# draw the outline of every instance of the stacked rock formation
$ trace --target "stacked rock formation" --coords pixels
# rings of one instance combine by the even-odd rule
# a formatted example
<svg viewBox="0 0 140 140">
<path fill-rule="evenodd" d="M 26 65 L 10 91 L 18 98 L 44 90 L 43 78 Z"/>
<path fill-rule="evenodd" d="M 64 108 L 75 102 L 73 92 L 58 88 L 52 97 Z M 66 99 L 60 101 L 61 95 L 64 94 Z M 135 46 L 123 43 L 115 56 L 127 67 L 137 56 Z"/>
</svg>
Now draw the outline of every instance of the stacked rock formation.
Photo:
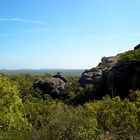
<svg viewBox="0 0 140 140">
<path fill-rule="evenodd" d="M 43 91 L 43 92 L 51 95 L 51 96 L 55 98 L 56 97 L 60 95 L 61 91 L 65 89 L 66 84 L 68 81 L 62 74 L 58 73 L 57 74 L 50 77 L 48 77 L 36 80 L 33 84 L 34 89 L 35 88 L 38 88 Z"/>
<path fill-rule="evenodd" d="M 101 62 L 98 66 L 88 70 L 85 70 L 79 80 L 80 84 L 84 87 L 88 84 L 93 84 L 94 86 L 94 92 L 93 94 L 100 99 L 105 95 L 109 94 L 112 97 L 119 96 L 122 98 L 123 98 L 127 97 L 130 92 L 130 90 L 135 90 L 140 89 L 140 59 L 134 60 L 129 60 L 122 64 L 118 64 L 118 61 L 119 55 L 115 56 L 109 57 L 103 57 L 101 60 Z M 140 49 L 140 45 L 139 45 L 134 48 L 135 49 Z"/>
</svg>

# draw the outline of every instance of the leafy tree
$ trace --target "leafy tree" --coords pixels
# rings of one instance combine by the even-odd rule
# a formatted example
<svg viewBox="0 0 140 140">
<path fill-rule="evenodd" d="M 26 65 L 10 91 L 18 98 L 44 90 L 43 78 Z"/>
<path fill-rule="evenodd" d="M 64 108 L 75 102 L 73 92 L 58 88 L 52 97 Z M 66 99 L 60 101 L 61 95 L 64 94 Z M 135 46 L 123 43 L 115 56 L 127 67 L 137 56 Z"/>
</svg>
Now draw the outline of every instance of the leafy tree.
<svg viewBox="0 0 140 140">
<path fill-rule="evenodd" d="M 22 113 L 23 106 L 22 101 L 19 97 L 19 92 L 18 85 L 14 82 L 10 81 L 8 77 L 0 75 L 0 131 L 1 135 L 8 132 L 11 132 L 11 134 L 15 132 L 18 133 L 22 133 L 20 132 L 26 131 L 31 129 L 31 125 L 28 122 L 24 116 L 23 111 Z"/>
</svg>

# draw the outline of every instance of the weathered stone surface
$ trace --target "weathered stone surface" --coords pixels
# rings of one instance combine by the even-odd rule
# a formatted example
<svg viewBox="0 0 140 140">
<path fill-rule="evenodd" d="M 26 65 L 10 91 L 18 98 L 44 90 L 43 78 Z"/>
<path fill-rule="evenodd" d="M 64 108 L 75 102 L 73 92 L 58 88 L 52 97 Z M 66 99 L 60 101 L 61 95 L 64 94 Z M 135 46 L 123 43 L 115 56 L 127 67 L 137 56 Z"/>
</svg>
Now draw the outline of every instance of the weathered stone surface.
<svg viewBox="0 0 140 140">
<path fill-rule="evenodd" d="M 98 68 L 94 68 L 89 70 L 84 71 L 80 79 L 79 80 L 80 84 L 84 87 L 88 84 L 93 84 L 94 85 L 94 89 L 96 93 L 98 90 L 98 93 L 101 89 L 102 83 L 102 77 L 103 79 L 102 74 L 102 70 Z"/>
<path fill-rule="evenodd" d="M 34 88 L 38 88 L 44 92 L 46 92 L 52 96 L 55 97 L 59 96 L 61 93 L 61 91 L 65 89 L 66 84 L 68 81 L 66 78 L 59 73 L 58 74 L 50 77 L 39 79 L 34 82 L 33 85 Z"/>
<path fill-rule="evenodd" d="M 105 77 L 105 71 L 107 71 L 111 69 L 113 67 L 114 67 L 117 62 L 117 56 L 114 56 L 110 57 L 103 57 L 101 60 L 101 61 L 98 66 L 89 70 L 85 70 L 82 74 L 82 75 L 79 80 L 79 81 L 81 85 L 81 86 L 85 87 L 88 84 L 93 84 L 94 86 L 94 90 L 93 88 L 94 93 L 97 98 L 100 98 L 105 95 L 105 87 L 106 89 L 105 85 L 106 85 L 104 77 Z"/>
<path fill-rule="evenodd" d="M 118 95 L 122 98 L 124 98 L 128 96 L 130 90 L 135 90 L 140 89 L 140 60 L 129 60 L 122 64 L 119 64 L 117 63 L 118 55 L 115 57 L 103 57 L 101 61 L 98 66 L 89 70 L 85 70 L 79 80 L 81 86 L 85 87 L 87 83 L 88 84 L 93 84 L 94 86 L 94 92 L 93 94 L 100 99 L 105 95 L 109 94 L 112 97 L 118 96 Z"/>
<path fill-rule="evenodd" d="M 52 77 L 61 79 L 62 80 L 65 82 L 68 82 L 68 79 L 62 75 L 62 74 L 58 72 L 57 74 L 52 76 Z"/>
<path fill-rule="evenodd" d="M 110 57 L 104 57 L 101 59 L 101 63 L 99 63 L 98 68 L 105 69 L 109 69 L 116 65 L 118 57 L 116 56 L 112 56 Z"/>
<path fill-rule="evenodd" d="M 106 83 L 106 94 L 108 93 L 113 97 L 118 95 L 123 98 L 127 97 L 129 93 L 130 90 L 135 90 L 140 89 L 140 60 L 132 60 L 124 63 L 124 64 L 113 67 L 110 71 L 106 72 L 106 75 L 104 80 Z"/>
</svg>

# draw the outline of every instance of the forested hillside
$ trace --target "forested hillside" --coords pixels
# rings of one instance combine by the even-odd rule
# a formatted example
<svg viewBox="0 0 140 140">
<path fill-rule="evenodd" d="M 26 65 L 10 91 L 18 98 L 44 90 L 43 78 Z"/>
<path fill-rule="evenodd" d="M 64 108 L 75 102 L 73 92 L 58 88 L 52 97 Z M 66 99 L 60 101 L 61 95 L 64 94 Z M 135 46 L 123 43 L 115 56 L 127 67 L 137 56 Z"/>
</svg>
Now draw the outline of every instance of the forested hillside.
<svg viewBox="0 0 140 140">
<path fill-rule="evenodd" d="M 52 76 L 48 74 L 39 75 L 23 74 L 7 75 L 3 73 L 0 76 L 0 139 L 21 140 L 89 140 L 140 140 L 140 91 L 136 89 L 138 89 L 140 81 L 136 77 L 140 76 L 138 75 L 133 79 L 134 89 L 129 89 L 129 94 L 122 98 L 123 91 L 120 95 L 115 93 L 113 97 L 111 94 L 100 94 L 101 99 L 98 98 L 96 94 L 100 92 L 94 92 L 98 85 L 91 83 L 86 83 L 83 87 L 79 81 L 79 77 L 73 76 L 67 76 L 64 84 L 63 77 L 60 77 L 59 82 L 58 81 L 59 75 Z M 139 62 L 140 50 L 132 50 L 119 55 L 117 66 L 122 67 L 122 64 L 126 64 L 126 61 L 136 60 Z M 55 90 L 47 88 L 43 85 L 48 86 L 46 82 L 50 83 L 49 79 L 51 79 L 54 87 L 56 83 Z M 34 87 L 34 83 L 42 85 L 44 86 L 41 88 Z M 105 66 L 104 68 L 109 74 L 110 66 L 107 70 Z M 61 88 L 61 82 L 65 86 Z M 124 92 L 123 85 L 120 86 Z"/>
</svg>

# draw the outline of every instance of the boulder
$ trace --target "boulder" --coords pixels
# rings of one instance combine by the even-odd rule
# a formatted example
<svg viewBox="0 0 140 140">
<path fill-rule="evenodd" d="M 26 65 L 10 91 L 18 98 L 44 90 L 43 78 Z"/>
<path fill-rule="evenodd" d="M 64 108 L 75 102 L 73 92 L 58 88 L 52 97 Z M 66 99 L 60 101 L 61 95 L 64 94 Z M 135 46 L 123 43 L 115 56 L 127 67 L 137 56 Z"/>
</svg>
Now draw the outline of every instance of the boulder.
<svg viewBox="0 0 140 140">
<path fill-rule="evenodd" d="M 50 77 L 43 78 L 35 80 L 34 84 L 33 82 L 33 87 L 35 88 L 39 88 L 41 90 L 45 93 L 49 94 L 53 97 L 55 98 L 59 96 L 60 96 L 61 92 L 65 89 L 66 84 L 68 81 L 64 76 L 59 73 L 57 73 L 57 74 Z"/>
</svg>

